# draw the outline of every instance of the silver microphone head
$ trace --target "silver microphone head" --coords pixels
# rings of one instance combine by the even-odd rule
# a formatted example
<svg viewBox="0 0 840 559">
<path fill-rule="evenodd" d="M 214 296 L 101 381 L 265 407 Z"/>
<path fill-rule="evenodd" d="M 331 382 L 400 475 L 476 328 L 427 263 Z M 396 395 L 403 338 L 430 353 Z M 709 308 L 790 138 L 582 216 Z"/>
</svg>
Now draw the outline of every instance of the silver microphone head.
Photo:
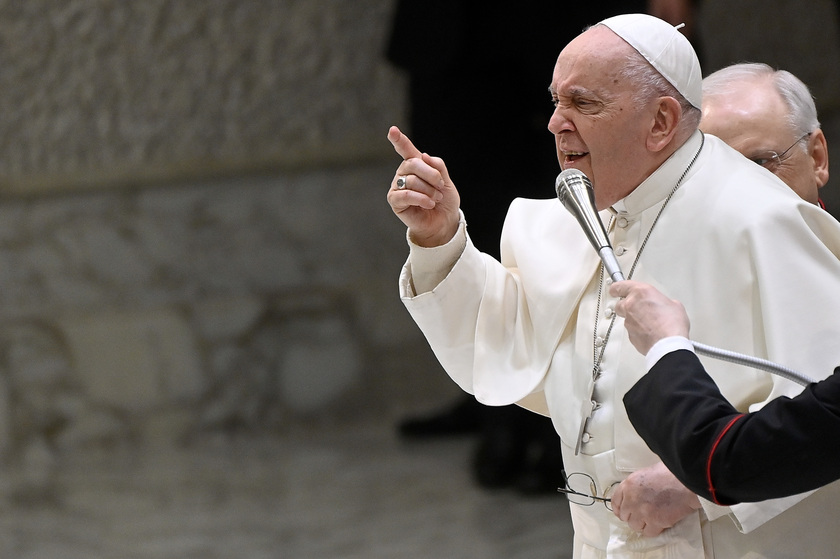
<svg viewBox="0 0 840 559">
<path fill-rule="evenodd" d="M 595 205 L 593 188 L 591 182 L 584 173 L 576 169 L 566 169 L 558 175 L 555 185 L 558 198 L 565 208 L 574 215 L 593 247 L 599 255 L 610 277 L 615 281 L 620 281 L 624 278 L 614 254 L 604 226 L 598 215 Z"/>
</svg>

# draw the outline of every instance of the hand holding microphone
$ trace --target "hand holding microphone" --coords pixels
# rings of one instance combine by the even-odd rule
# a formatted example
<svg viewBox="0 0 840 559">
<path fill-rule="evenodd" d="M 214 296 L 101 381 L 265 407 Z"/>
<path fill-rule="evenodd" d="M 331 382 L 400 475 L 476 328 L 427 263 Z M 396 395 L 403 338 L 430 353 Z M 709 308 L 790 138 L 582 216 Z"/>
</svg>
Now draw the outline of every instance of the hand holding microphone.
<svg viewBox="0 0 840 559">
<path fill-rule="evenodd" d="M 616 314 L 623 318 L 630 342 L 643 355 L 647 354 L 651 347 L 661 339 L 673 336 L 689 337 L 690 321 L 683 305 L 678 301 L 669 298 L 649 284 L 629 280 L 615 283 L 608 289 L 611 296 L 622 298 L 615 306 Z"/>
<path fill-rule="evenodd" d="M 555 185 L 558 198 L 563 205 L 574 215 L 601 259 L 608 274 L 616 283 L 611 288 L 611 295 L 617 296 L 643 285 L 636 282 L 629 282 L 625 287 L 617 287 L 617 283 L 625 280 L 615 256 L 603 225 L 595 208 L 594 197 L 591 182 L 584 173 L 576 169 L 566 169 L 558 175 Z M 763 370 L 803 385 L 813 383 L 814 379 L 786 367 L 766 360 L 721 349 L 692 341 L 696 352 L 713 358 Z M 645 312 L 645 306 L 640 304 L 638 313 L 634 313 L 628 309 L 630 303 L 625 303 L 624 310 L 618 313 L 632 314 L 632 319 L 625 322 L 631 342 L 643 355 L 659 339 L 666 336 L 654 333 L 660 331 L 655 327 L 657 315 L 652 320 L 649 312 Z M 669 319 L 659 325 L 668 324 L 672 327 L 678 319 L 679 310 L 668 304 L 656 305 L 647 305 L 647 311 L 664 311 L 678 314 L 671 314 Z M 657 295 L 664 299 L 682 307 L 681 303 L 669 299 L 650 286 L 645 287 L 650 289 L 644 293 L 648 296 Z M 685 329 L 684 336 L 688 338 L 688 318 L 685 314 Z"/>
</svg>

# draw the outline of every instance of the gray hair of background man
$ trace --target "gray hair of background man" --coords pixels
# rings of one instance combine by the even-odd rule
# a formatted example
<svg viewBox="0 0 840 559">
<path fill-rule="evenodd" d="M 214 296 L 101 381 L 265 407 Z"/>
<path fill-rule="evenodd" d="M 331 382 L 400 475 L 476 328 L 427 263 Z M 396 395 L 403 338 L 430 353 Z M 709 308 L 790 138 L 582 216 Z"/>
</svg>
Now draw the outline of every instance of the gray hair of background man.
<svg viewBox="0 0 840 559">
<path fill-rule="evenodd" d="M 711 74 L 705 78 L 702 83 L 703 98 L 708 99 L 723 96 L 730 94 L 732 85 L 742 82 L 746 79 L 753 79 L 767 76 L 771 76 L 774 84 L 783 101 L 789 110 L 787 118 L 790 127 L 795 136 L 801 136 L 820 128 L 817 111 L 813 97 L 808 88 L 802 81 L 788 71 L 782 70 L 776 70 L 764 63 L 741 63 L 726 67 Z"/>
</svg>

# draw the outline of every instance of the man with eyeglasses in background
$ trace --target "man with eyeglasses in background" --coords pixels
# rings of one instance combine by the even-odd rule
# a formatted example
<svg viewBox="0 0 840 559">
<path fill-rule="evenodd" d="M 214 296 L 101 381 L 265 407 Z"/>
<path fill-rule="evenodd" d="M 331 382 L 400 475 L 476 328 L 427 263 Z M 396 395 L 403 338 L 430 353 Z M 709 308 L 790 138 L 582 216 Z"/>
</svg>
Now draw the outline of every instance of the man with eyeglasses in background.
<svg viewBox="0 0 840 559">
<path fill-rule="evenodd" d="M 819 189 L 827 183 L 829 174 L 829 159 L 826 138 L 820 127 L 814 100 L 807 86 L 790 72 L 774 69 L 763 63 L 743 63 L 726 67 L 707 76 L 702 82 L 703 98 L 700 128 L 703 132 L 717 136 L 746 157 L 774 173 L 804 200 L 824 207 L 819 197 Z"/>
</svg>

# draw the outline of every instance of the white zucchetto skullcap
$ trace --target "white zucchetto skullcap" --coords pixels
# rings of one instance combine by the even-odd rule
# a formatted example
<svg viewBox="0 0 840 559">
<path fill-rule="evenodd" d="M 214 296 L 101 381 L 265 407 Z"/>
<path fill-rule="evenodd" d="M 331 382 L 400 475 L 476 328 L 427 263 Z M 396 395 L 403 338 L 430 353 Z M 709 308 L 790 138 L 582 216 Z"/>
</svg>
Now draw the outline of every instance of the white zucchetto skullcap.
<svg viewBox="0 0 840 559">
<path fill-rule="evenodd" d="M 607 27 L 629 44 L 637 51 L 696 108 L 700 109 L 702 98 L 702 74 L 698 58 L 688 39 L 674 26 L 658 18 L 645 14 L 624 14 L 605 19 L 599 23 Z"/>
</svg>

